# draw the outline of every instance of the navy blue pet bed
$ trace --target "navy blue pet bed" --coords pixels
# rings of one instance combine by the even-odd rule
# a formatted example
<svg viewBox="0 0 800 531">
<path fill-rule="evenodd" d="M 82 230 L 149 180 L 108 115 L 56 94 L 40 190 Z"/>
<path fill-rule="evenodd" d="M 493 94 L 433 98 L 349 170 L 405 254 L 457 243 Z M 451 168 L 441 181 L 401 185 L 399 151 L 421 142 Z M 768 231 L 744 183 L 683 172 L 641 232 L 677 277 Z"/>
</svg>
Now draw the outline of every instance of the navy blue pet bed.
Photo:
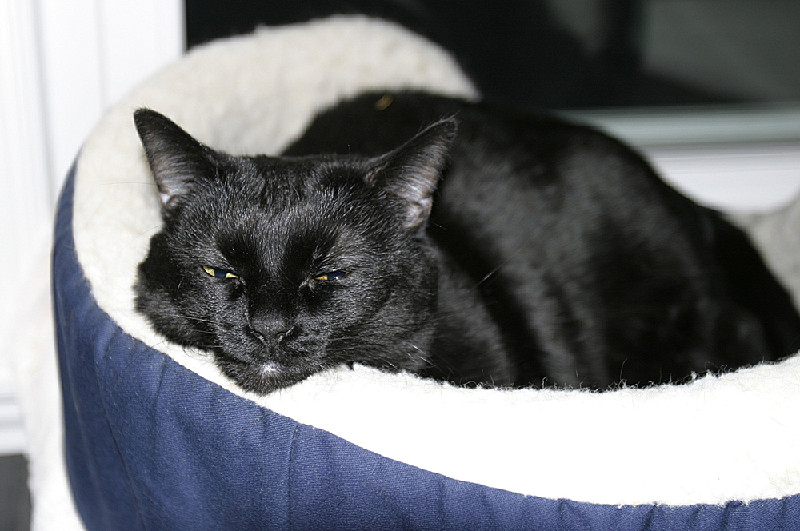
<svg viewBox="0 0 800 531">
<path fill-rule="evenodd" d="M 83 148 L 59 201 L 53 264 L 53 282 L 58 352 L 63 398 L 66 467 L 76 511 L 87 529 L 783 529 L 800 528 L 800 365 L 795 358 L 719 377 L 701 376 L 687 385 L 608 392 L 465 389 L 361 367 L 325 372 L 286 390 L 262 398 L 240 390 L 217 370 L 206 354 L 168 344 L 131 309 L 135 268 L 158 226 L 158 199 L 133 128 L 131 110 L 143 104 L 166 113 L 206 143 L 237 152 L 276 152 L 304 127 L 316 108 L 363 89 L 413 86 L 472 97 L 472 86 L 441 50 L 393 26 L 361 18 L 340 18 L 256 34 L 200 49 L 146 83 L 106 116 Z"/>
</svg>

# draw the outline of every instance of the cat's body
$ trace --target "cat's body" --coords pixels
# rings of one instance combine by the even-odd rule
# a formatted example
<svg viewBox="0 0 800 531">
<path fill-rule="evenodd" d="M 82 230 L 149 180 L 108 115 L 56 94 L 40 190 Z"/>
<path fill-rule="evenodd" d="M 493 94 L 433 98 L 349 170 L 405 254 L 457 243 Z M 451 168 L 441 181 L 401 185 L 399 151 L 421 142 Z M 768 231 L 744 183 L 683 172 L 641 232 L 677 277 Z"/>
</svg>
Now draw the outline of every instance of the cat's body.
<svg viewBox="0 0 800 531">
<path fill-rule="evenodd" d="M 467 384 L 511 386 L 569 385 L 602 388 L 620 381 L 643 384 L 683 379 L 691 374 L 771 360 L 789 354 L 800 338 L 800 318 L 745 236 L 714 212 L 696 205 L 663 183 L 640 157 L 606 135 L 552 118 L 517 115 L 449 99 L 416 94 L 397 94 L 391 99 L 368 94 L 322 113 L 286 151 L 287 158 L 235 158 L 209 150 L 153 112 L 137 112 L 137 125 L 164 201 L 165 227 L 153 239 L 137 283 L 137 306 L 166 337 L 179 343 L 213 350 L 221 369 L 245 388 L 264 393 L 291 384 L 331 366 L 359 363 Z"/>
</svg>

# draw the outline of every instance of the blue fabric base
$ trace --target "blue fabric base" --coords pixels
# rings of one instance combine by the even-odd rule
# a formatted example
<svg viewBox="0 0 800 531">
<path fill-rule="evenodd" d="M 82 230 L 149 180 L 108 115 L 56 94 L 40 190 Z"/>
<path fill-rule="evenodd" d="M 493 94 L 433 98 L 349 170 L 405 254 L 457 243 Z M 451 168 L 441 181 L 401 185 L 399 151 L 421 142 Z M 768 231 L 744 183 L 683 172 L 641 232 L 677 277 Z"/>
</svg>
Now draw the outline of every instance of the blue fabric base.
<svg viewBox="0 0 800 531">
<path fill-rule="evenodd" d="M 672 507 L 660 505 L 612 506 L 530 497 L 447 478 L 371 453 L 340 438 L 262 408 L 207 381 L 123 332 L 97 305 L 76 256 L 72 231 L 74 169 L 61 195 L 57 217 L 53 272 L 57 340 L 64 405 L 67 468 L 76 506 L 88 529 L 407 529 L 641 529 L 666 530 L 699 529 L 800 529 L 800 496 L 746 504 L 733 501 L 723 506 Z"/>
</svg>

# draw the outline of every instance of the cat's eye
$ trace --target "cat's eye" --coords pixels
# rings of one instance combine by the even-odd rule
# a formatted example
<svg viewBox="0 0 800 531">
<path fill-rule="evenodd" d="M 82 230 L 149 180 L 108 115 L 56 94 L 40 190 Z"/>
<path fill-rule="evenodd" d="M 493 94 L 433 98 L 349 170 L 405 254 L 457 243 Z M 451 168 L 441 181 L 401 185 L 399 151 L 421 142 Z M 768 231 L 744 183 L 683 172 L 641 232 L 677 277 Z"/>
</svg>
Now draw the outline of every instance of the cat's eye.
<svg viewBox="0 0 800 531">
<path fill-rule="evenodd" d="M 234 272 L 225 269 L 215 268 L 208 266 L 203 266 L 203 270 L 210 276 L 217 278 L 229 279 L 233 279 L 240 278 Z"/>
<path fill-rule="evenodd" d="M 350 273 L 349 271 L 341 270 L 336 270 L 332 271 L 326 272 L 316 275 L 313 280 L 320 281 L 328 281 L 339 280 L 349 275 Z"/>
</svg>

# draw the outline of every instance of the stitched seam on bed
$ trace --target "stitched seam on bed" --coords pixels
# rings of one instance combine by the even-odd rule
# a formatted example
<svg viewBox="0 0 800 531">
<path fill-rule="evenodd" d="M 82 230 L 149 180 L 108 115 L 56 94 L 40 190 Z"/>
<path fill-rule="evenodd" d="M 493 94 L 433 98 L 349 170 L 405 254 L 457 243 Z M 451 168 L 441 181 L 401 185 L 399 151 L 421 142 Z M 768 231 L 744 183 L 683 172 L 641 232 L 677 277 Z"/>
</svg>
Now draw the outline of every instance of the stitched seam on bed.
<svg viewBox="0 0 800 531">
<path fill-rule="evenodd" d="M 286 512 L 287 526 L 291 530 L 293 527 L 294 518 L 293 509 L 294 505 L 292 502 L 293 476 L 292 472 L 298 433 L 302 425 L 298 422 L 292 432 L 289 444 L 289 453 L 286 470 L 287 484 L 286 488 L 287 490 L 286 496 L 287 508 Z"/>
<path fill-rule="evenodd" d="M 108 426 L 116 451 L 126 475 L 127 483 L 132 497 L 136 505 L 136 510 L 142 528 L 146 529 L 140 498 L 134 486 L 131 473 L 126 459 L 122 451 L 114 424 L 111 422 L 107 405 L 105 392 L 100 392 L 100 398 L 104 413 L 104 417 Z M 117 337 L 120 333 L 120 329 L 113 323 L 113 331 L 103 355 L 103 359 L 109 359 L 111 349 L 114 344 Z M 94 360 L 96 369 L 95 374 L 97 381 L 98 388 L 102 391 L 101 382 L 97 369 L 99 364 Z M 92 310 L 105 314 L 95 303 Z"/>
</svg>

